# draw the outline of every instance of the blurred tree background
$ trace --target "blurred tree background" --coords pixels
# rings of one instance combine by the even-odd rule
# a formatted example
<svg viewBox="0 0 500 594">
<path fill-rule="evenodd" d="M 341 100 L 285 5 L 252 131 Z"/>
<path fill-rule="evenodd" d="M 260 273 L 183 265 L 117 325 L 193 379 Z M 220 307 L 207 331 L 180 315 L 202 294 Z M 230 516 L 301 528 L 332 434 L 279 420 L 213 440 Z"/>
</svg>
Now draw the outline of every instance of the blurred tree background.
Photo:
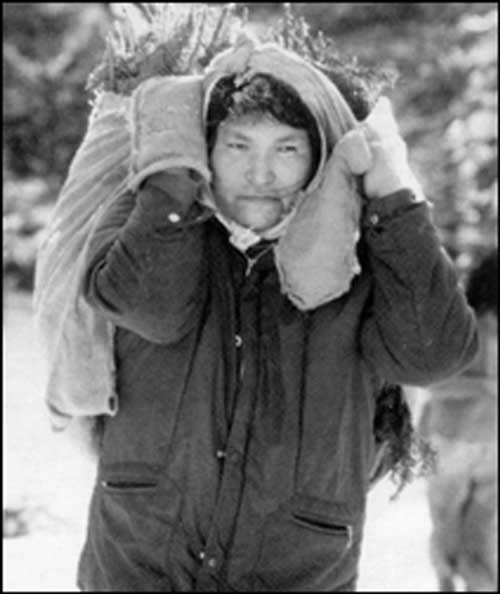
<svg viewBox="0 0 500 594">
<path fill-rule="evenodd" d="M 445 245 L 461 272 L 465 272 L 478 256 L 497 241 L 497 3 L 291 3 L 293 12 L 304 16 L 313 31 L 320 29 L 333 40 L 340 55 L 355 57 L 361 65 L 394 69 L 399 74 L 395 87 L 385 92 L 393 102 L 402 133 L 409 146 L 411 163 L 434 207 L 434 218 Z M 13 288 L 32 289 L 36 248 L 73 156 L 85 132 L 90 98 L 85 89 L 87 77 L 103 53 L 111 16 L 110 3 L 3 3 L 4 39 L 4 135 L 3 140 L 4 198 L 3 207 L 4 251 L 4 281 Z M 282 15 L 283 3 L 248 3 L 250 21 L 266 28 Z"/>
</svg>

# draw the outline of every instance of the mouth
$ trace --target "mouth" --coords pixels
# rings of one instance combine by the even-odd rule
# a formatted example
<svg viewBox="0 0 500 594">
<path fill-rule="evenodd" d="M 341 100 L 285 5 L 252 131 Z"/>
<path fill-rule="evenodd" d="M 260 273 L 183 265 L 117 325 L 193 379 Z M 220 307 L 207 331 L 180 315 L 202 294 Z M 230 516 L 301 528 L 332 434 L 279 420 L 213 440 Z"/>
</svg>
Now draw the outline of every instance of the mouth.
<svg viewBox="0 0 500 594">
<path fill-rule="evenodd" d="M 241 195 L 237 198 L 244 201 L 259 202 L 270 202 L 274 201 L 277 202 L 281 202 L 281 200 L 278 196 L 274 195 Z"/>
</svg>

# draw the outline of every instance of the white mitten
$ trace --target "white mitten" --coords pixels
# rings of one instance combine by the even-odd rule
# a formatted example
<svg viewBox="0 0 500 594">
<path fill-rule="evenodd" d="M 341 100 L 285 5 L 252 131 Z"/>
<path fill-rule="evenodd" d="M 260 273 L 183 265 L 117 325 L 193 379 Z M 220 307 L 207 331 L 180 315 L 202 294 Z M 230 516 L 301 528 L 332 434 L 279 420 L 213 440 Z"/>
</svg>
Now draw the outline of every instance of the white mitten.
<svg viewBox="0 0 500 594">
<path fill-rule="evenodd" d="M 406 144 L 400 134 L 398 125 L 394 117 L 390 101 L 385 97 L 381 97 L 367 118 L 362 122 L 357 130 L 362 132 L 368 142 L 372 156 L 372 163 L 363 180 L 364 192 L 367 198 L 377 198 L 385 196 L 404 188 L 413 189 L 417 200 L 424 200 L 424 195 L 420 185 L 410 167 L 408 160 L 408 152 Z"/>
<path fill-rule="evenodd" d="M 366 119 L 342 137 L 335 149 L 338 158 L 343 160 L 347 169 L 354 175 L 363 176 L 363 193 L 368 199 L 383 197 L 404 188 L 412 189 L 415 193 L 417 199 L 423 199 L 422 188 L 411 170 L 408 160 L 408 152 L 406 144 L 399 133 L 399 127 L 394 117 L 389 98 L 381 97 L 376 104 Z"/>
<path fill-rule="evenodd" d="M 210 176 L 205 139 L 202 122 L 202 78 L 197 76 L 163 76 L 149 79 L 137 87 L 131 99 L 132 150 L 128 188 L 135 192 L 144 180 L 151 174 L 173 168 L 184 167 L 198 172 L 206 182 L 210 184 Z"/>
</svg>

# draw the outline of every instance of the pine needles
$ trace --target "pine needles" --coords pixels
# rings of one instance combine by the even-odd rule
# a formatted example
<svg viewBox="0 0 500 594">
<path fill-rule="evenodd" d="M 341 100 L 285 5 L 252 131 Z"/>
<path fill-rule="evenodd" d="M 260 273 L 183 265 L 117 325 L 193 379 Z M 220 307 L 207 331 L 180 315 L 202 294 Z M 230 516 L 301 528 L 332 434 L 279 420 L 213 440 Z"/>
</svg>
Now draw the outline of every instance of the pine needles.
<svg viewBox="0 0 500 594">
<path fill-rule="evenodd" d="M 112 91 L 119 94 L 129 95 L 138 84 L 151 76 L 191 74 L 201 71 L 217 53 L 229 47 L 237 30 L 245 24 L 244 19 L 235 15 L 235 5 L 231 3 L 220 6 L 210 6 L 206 4 L 148 3 L 119 3 L 112 6 L 116 19 L 111 30 L 106 39 L 106 48 L 103 58 L 90 75 L 87 84 L 87 90 L 96 92 L 103 91 Z"/>
<path fill-rule="evenodd" d="M 87 80 L 87 90 L 91 92 L 112 91 L 119 94 L 128 95 L 143 81 L 153 76 L 191 74 L 202 72 L 216 54 L 229 47 L 248 20 L 248 12 L 236 3 L 217 5 L 202 3 L 118 3 L 110 5 L 116 18 L 111 31 L 107 36 L 104 56 Z M 394 73 L 362 67 L 358 64 L 356 59 L 339 56 L 333 41 L 320 31 L 313 33 L 303 16 L 296 15 L 292 3 L 283 3 L 283 17 L 262 36 L 262 41 L 270 41 L 296 53 L 304 59 L 312 63 L 337 85 L 348 101 L 356 117 L 361 120 L 368 114 L 383 89 L 393 85 L 395 78 Z"/>
<path fill-rule="evenodd" d="M 379 69 L 369 68 L 359 64 L 357 58 L 340 55 L 333 39 L 327 36 L 320 30 L 313 32 L 303 16 L 294 13 L 296 9 L 292 3 L 283 3 L 283 16 L 276 25 L 268 30 L 267 39 L 278 44 L 287 49 L 296 53 L 313 65 L 335 83 L 348 102 L 356 117 L 361 120 L 365 118 L 384 89 L 393 86 L 397 77 L 395 72 Z"/>
<path fill-rule="evenodd" d="M 412 423 L 411 412 L 405 400 L 401 386 L 397 385 L 386 384 L 378 395 L 374 423 L 374 431 L 376 444 L 387 444 L 387 460 L 390 479 L 397 487 L 396 492 L 391 496 L 392 500 L 396 499 L 404 487 L 415 478 L 427 476 L 435 471 L 437 458 L 437 454 L 429 442 L 422 438 L 415 429 Z"/>
</svg>

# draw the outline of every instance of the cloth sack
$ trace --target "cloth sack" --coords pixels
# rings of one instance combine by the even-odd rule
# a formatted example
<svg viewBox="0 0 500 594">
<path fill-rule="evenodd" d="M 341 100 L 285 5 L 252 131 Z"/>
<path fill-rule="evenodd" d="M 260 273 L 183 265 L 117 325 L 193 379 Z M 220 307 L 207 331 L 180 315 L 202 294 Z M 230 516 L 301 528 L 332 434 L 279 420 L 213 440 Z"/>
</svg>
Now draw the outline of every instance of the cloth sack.
<svg viewBox="0 0 500 594">
<path fill-rule="evenodd" d="M 51 423 L 55 430 L 65 429 L 73 415 L 116 414 L 117 408 L 113 351 L 113 327 L 87 304 L 81 295 L 82 274 L 92 228 L 101 211 L 126 190 L 129 172 L 131 128 L 128 113 L 131 99 L 111 93 L 104 93 L 98 99 L 90 115 L 87 132 L 71 164 L 67 178 L 55 206 L 37 255 L 34 296 L 35 328 L 45 365 L 45 399 L 49 409 Z"/>
<path fill-rule="evenodd" d="M 45 396 L 53 429 L 63 430 L 74 416 L 115 415 L 119 407 L 115 384 L 114 343 L 114 325 L 89 306 L 82 296 L 81 291 L 88 245 L 101 212 L 127 190 L 136 190 L 147 176 L 170 167 L 188 167 L 199 172 L 208 185 L 210 180 L 201 122 L 201 77 L 178 76 L 174 77 L 154 77 L 143 82 L 130 97 L 104 92 L 98 98 L 90 115 L 86 134 L 71 164 L 66 181 L 59 196 L 37 255 L 34 296 L 35 328 L 45 365 Z"/>
</svg>

